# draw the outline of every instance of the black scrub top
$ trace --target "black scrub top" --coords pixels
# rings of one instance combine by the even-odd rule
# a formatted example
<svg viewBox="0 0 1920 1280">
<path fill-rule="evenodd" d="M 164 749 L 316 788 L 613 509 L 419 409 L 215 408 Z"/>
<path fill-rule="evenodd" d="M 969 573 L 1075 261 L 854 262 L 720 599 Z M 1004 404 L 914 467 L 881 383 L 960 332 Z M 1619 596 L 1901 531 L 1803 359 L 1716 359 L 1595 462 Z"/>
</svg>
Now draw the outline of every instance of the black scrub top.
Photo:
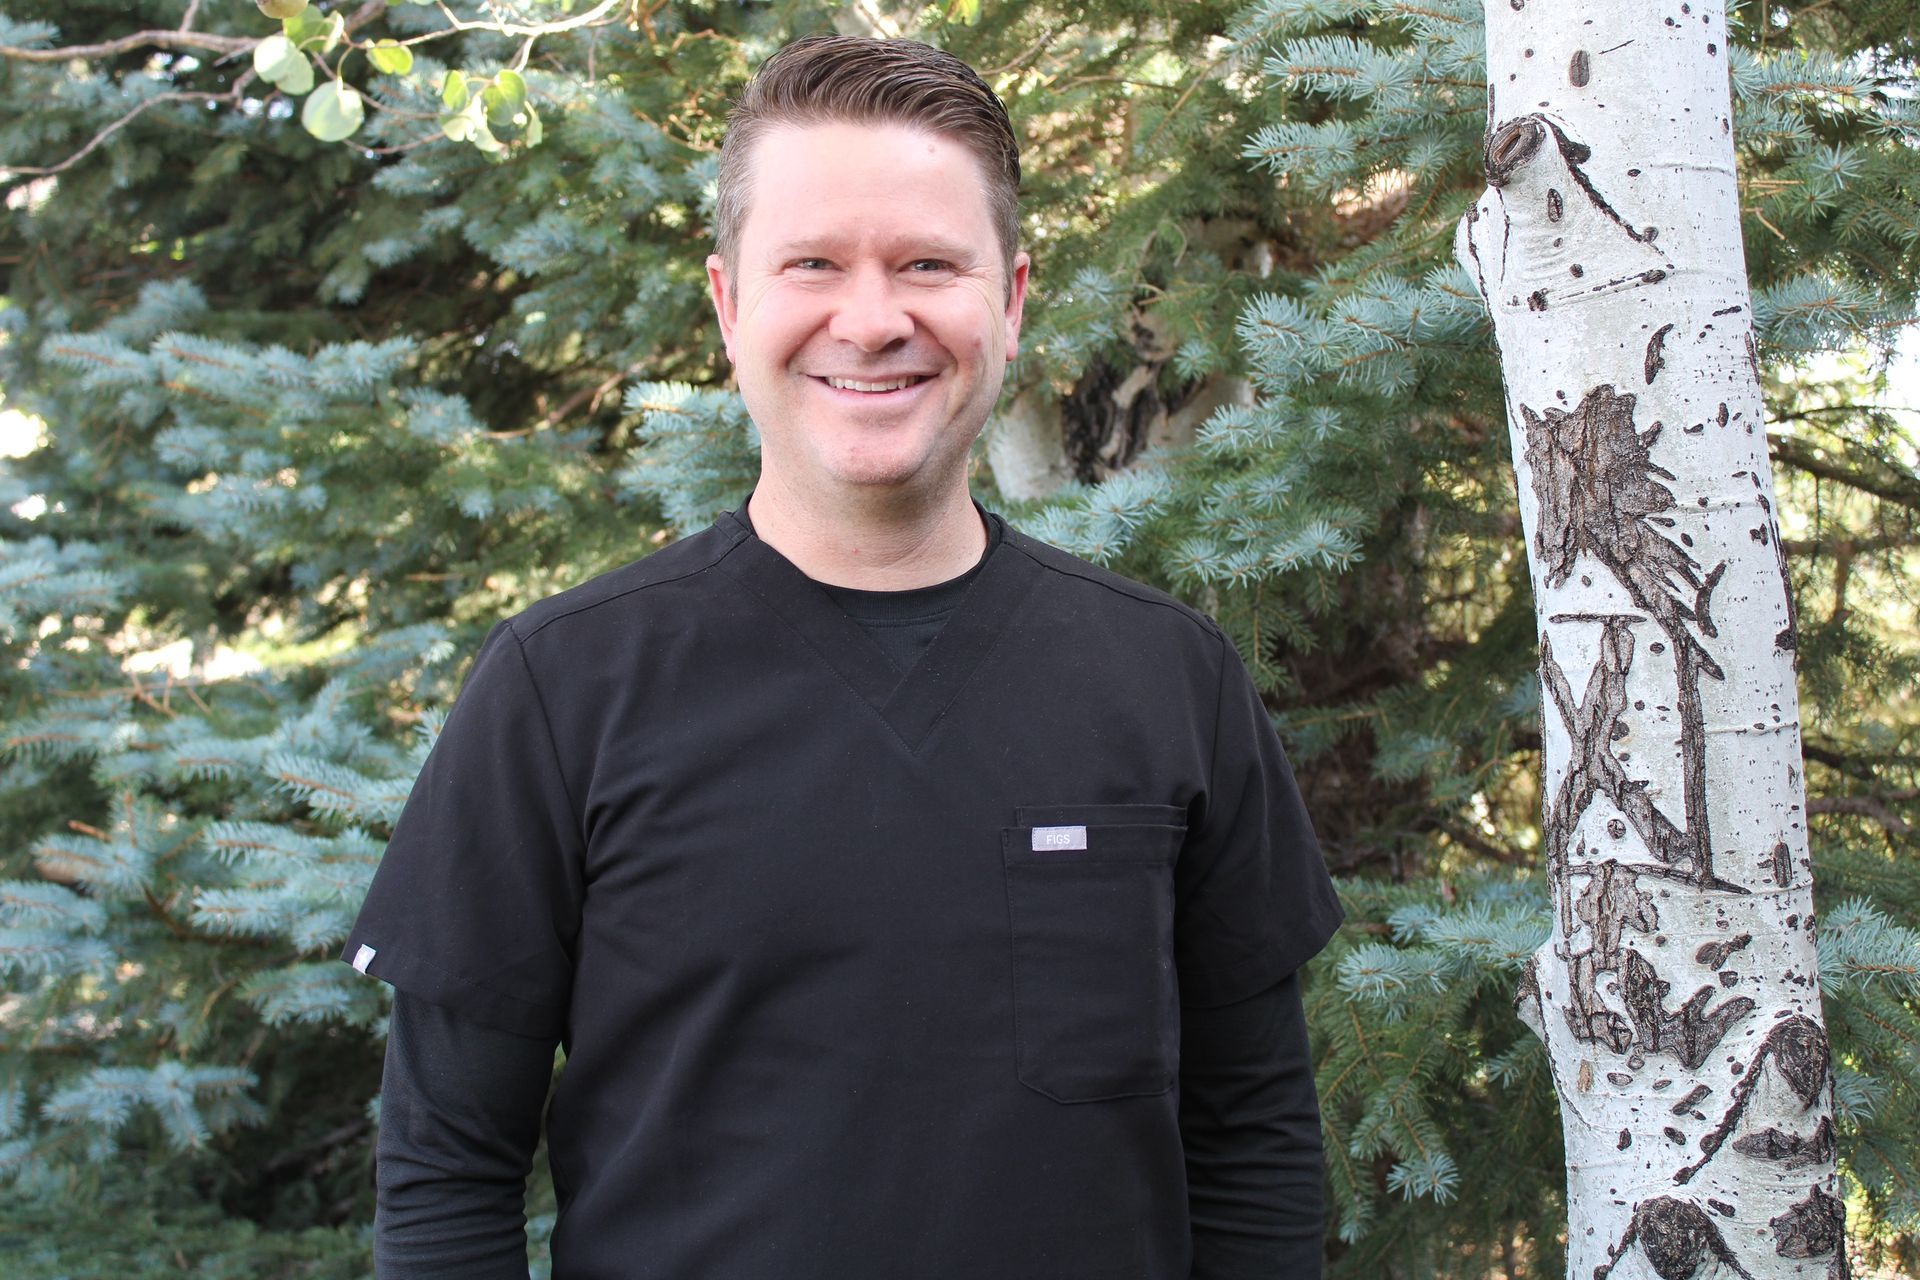
<svg viewBox="0 0 1920 1280">
<path fill-rule="evenodd" d="M 368 974 L 501 1029 L 562 1039 L 568 1058 L 548 1116 L 549 1152 L 561 1206 L 552 1244 L 556 1280 L 843 1280 L 851 1276 L 990 1276 L 1000 1280 L 1154 1280 L 1187 1275 L 1190 1228 L 1178 1113 L 1179 1007 L 1226 1005 L 1269 987 L 1325 945 L 1341 913 L 1275 734 L 1232 646 L 1209 620 L 1171 599 L 1006 529 L 933 644 L 904 677 L 828 593 L 728 514 L 706 531 L 528 610 L 493 630 L 414 789 L 343 956 Z"/>
</svg>

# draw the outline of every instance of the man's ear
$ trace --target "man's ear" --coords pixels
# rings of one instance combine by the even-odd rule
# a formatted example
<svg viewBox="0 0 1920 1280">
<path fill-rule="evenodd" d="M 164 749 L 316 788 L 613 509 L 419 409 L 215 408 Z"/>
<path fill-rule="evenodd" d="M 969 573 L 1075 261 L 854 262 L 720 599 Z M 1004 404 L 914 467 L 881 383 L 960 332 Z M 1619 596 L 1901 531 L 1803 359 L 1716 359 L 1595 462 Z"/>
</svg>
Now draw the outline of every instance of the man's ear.
<svg viewBox="0 0 1920 1280">
<path fill-rule="evenodd" d="M 1018 342 L 1030 275 L 1030 256 L 1024 252 L 1018 252 L 1012 260 L 1012 271 L 1004 316 L 1006 358 L 1009 363 L 1018 355 Z"/>
<path fill-rule="evenodd" d="M 737 315 L 737 303 L 723 258 L 717 254 L 709 254 L 705 263 L 709 281 L 710 295 L 720 327 L 724 344 L 729 360 L 733 360 L 733 337 Z"/>
</svg>

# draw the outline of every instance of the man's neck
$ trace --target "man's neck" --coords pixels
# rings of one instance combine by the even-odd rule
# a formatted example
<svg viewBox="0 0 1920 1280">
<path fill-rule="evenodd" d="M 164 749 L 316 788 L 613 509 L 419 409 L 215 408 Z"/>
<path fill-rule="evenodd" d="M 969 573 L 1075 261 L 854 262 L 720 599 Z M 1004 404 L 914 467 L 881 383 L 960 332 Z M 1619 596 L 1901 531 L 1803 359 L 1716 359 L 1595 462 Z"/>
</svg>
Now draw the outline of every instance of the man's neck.
<svg viewBox="0 0 1920 1280">
<path fill-rule="evenodd" d="M 964 486 L 930 503 L 911 499 L 848 505 L 824 512 L 763 477 L 747 506 L 754 533 L 810 578 L 831 585 L 871 590 L 906 590 L 933 585 L 963 575 L 979 561 L 988 543 L 984 525 Z"/>
</svg>

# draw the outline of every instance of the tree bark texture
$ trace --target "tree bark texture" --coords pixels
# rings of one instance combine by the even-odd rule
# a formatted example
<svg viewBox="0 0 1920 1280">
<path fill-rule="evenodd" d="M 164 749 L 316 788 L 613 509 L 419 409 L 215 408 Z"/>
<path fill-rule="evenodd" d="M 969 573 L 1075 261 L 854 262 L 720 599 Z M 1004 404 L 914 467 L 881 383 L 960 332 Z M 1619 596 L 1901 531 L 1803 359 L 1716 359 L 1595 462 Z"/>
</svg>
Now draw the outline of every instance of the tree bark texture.
<svg viewBox="0 0 1920 1280">
<path fill-rule="evenodd" d="M 1568 1164 L 1569 1280 L 1775 1280 L 1848 1275 L 1833 1128 L 1833 1073 L 1820 1005 L 1794 667 L 1795 630 L 1774 506 L 1736 190 L 1724 5 L 1676 0 L 1486 0 L 1489 104 L 1485 193 L 1463 221 L 1456 246 L 1495 319 L 1540 636 L 1546 852 L 1555 908 L 1555 933 L 1527 964 L 1516 1011 L 1546 1042 L 1560 1099 Z"/>
</svg>

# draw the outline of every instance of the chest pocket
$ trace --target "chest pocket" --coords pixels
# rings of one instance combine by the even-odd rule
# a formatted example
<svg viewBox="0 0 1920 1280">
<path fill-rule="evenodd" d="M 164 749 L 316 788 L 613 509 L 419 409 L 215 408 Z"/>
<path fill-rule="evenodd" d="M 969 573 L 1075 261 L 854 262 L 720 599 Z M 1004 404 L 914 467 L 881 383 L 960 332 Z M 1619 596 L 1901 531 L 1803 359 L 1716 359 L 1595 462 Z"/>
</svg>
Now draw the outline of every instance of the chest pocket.
<svg viewBox="0 0 1920 1280">
<path fill-rule="evenodd" d="M 1185 810 L 1162 805 L 1082 805 L 1018 808 L 1015 826 L 1002 830 L 1002 851 L 1010 918 L 1016 1070 L 1021 1083 L 1062 1103 L 1164 1093 L 1177 1076 L 1179 1027 L 1176 977 L 1173 964 L 1173 866 L 1185 834 Z"/>
</svg>

